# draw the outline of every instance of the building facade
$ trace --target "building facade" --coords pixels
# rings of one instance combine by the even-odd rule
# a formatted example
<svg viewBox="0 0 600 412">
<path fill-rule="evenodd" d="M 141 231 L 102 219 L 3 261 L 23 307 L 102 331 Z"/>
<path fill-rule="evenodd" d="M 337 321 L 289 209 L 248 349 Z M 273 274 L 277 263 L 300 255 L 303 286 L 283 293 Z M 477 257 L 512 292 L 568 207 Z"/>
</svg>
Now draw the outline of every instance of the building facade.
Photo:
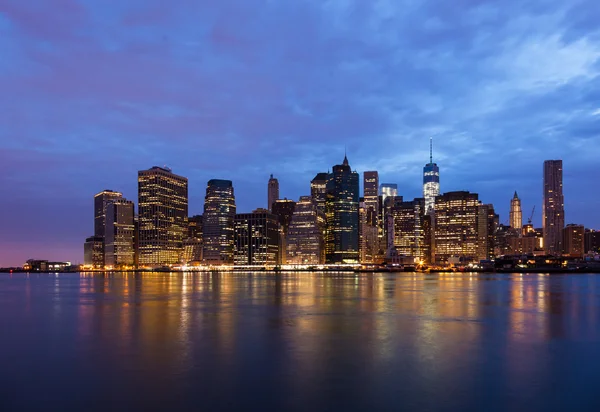
<svg viewBox="0 0 600 412">
<path fill-rule="evenodd" d="M 569 224 L 563 229 L 563 238 L 562 242 L 563 246 L 563 253 L 565 256 L 577 258 L 582 258 L 587 251 L 585 249 L 585 229 L 583 225 Z"/>
<path fill-rule="evenodd" d="M 516 190 L 513 197 L 511 200 L 509 217 L 510 225 L 512 228 L 521 232 L 523 224 L 522 221 L 522 214 L 521 201 L 518 196 Z"/>
<path fill-rule="evenodd" d="M 235 234 L 235 223 L 236 208 L 233 184 L 230 180 L 213 179 L 208 181 L 206 191 L 203 219 L 203 261 L 208 264 L 217 265 L 234 263 Z"/>
<path fill-rule="evenodd" d="M 325 263 L 324 233 L 325 227 L 325 214 L 319 211 L 315 202 L 311 196 L 301 196 L 296 205 L 289 227 L 286 238 L 286 263 L 300 265 L 315 265 Z"/>
<path fill-rule="evenodd" d="M 435 198 L 435 223 L 434 227 L 435 239 L 435 261 L 439 264 L 447 264 L 453 259 L 465 263 L 470 263 L 478 261 L 478 211 L 479 203 L 477 194 L 466 191 L 459 191 L 455 192 L 448 192 Z"/>
<path fill-rule="evenodd" d="M 432 138 L 430 138 L 430 162 L 424 166 L 423 173 L 423 196 L 425 200 L 425 207 L 426 213 L 431 213 L 435 207 L 435 199 L 440 193 L 440 176 L 438 164 L 433 163 L 432 150 Z"/>
<path fill-rule="evenodd" d="M 364 194 L 362 207 L 359 208 L 360 216 L 360 223 L 361 263 L 375 263 L 378 259 L 380 248 L 379 243 L 383 234 L 383 223 L 381 219 L 380 209 L 379 180 L 377 171 L 365 171 L 363 175 L 363 186 Z"/>
<path fill-rule="evenodd" d="M 273 203 L 274 205 L 275 201 L 279 199 L 279 183 L 277 179 L 273 177 L 272 173 L 268 182 L 268 191 L 267 195 L 268 199 L 268 210 L 272 212 Z"/>
<path fill-rule="evenodd" d="M 139 266 L 147 267 L 175 264 L 181 262 L 183 250 L 183 242 L 188 232 L 188 182 L 187 178 L 172 173 L 171 169 L 155 166 L 149 169 L 138 172 L 138 236 L 137 241 Z"/>
<path fill-rule="evenodd" d="M 390 207 L 390 212 L 393 219 L 393 244 L 398 256 L 409 258 L 415 263 L 422 261 L 428 261 L 428 246 L 425 242 L 426 240 L 424 224 L 425 215 L 425 203 L 423 198 L 418 198 L 411 201 L 398 201 L 393 203 Z"/>
<path fill-rule="evenodd" d="M 477 246 L 478 250 L 477 255 L 478 260 L 490 260 L 494 258 L 495 240 L 496 227 L 495 222 L 495 212 L 492 204 L 479 204 L 478 209 L 478 225 L 477 229 L 478 233 L 478 244 Z"/>
<path fill-rule="evenodd" d="M 135 230 L 134 223 L 134 203 L 125 199 L 111 201 L 107 206 L 106 211 L 106 218 L 105 255 L 105 266 L 111 268 L 115 268 L 133 267 L 135 263 L 134 256 L 134 234 Z"/>
<path fill-rule="evenodd" d="M 105 236 L 106 206 L 112 201 L 122 199 L 123 197 L 122 193 L 106 189 L 101 192 L 97 193 L 94 197 L 94 236 L 104 238 Z"/>
<path fill-rule="evenodd" d="M 358 173 L 351 170 L 346 156 L 342 164 L 334 166 L 332 172 L 329 176 L 327 183 L 326 214 L 326 233 L 325 237 L 326 247 L 326 262 L 334 264 L 345 263 L 359 263 L 359 215 L 358 211 L 359 197 L 359 178 Z"/>
<path fill-rule="evenodd" d="M 234 261 L 235 265 L 277 265 L 280 261 L 279 257 L 280 249 L 280 226 L 278 217 L 271 213 L 265 209 L 257 209 L 251 213 L 241 214 L 236 214 L 235 219 L 235 238 Z"/>
<path fill-rule="evenodd" d="M 315 205 L 320 212 L 325 213 L 325 206 L 327 194 L 327 183 L 329 175 L 328 173 L 319 173 L 311 180 L 311 196 Z"/>
<path fill-rule="evenodd" d="M 84 265 L 99 269 L 104 267 L 104 239 L 99 236 L 92 236 L 87 238 L 84 244 Z"/>
<path fill-rule="evenodd" d="M 544 239 L 544 249 L 547 254 L 554 255 L 559 255 L 562 251 L 562 234 L 565 219 L 564 210 L 563 183 L 563 173 L 562 160 L 546 160 L 544 163 L 543 186 L 543 216 L 542 216 Z"/>
</svg>

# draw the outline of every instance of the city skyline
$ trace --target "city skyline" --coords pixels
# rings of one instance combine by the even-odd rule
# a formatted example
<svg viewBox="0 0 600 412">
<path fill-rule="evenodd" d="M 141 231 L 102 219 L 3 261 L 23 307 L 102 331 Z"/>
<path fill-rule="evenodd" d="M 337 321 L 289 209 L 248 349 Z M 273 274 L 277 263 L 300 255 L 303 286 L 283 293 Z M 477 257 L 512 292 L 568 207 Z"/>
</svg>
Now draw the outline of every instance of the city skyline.
<svg viewBox="0 0 600 412">
<path fill-rule="evenodd" d="M 137 199 L 136 171 L 166 165 L 189 180 L 189 215 L 201 214 L 208 179 L 232 179 L 238 208 L 242 213 L 266 206 L 265 182 L 271 173 L 279 180 L 280 196 L 295 200 L 310 193 L 310 180 L 342 159 L 345 146 L 354 171 L 378 171 L 380 182 L 398 183 L 398 193 L 408 200 L 422 196 L 422 168 L 427 162 L 430 136 L 435 140 L 434 161 L 440 166 L 440 193 L 465 190 L 477 193 L 484 202 L 493 204 L 503 223 L 507 221 L 511 194 L 518 191 L 525 219 L 535 205 L 534 225 L 541 227 L 542 197 L 542 161 L 562 158 L 564 165 L 565 222 L 600 229 L 600 194 L 592 190 L 600 149 L 597 145 L 600 113 L 596 91 L 600 85 L 600 52 L 595 3 L 493 2 L 452 7 L 424 1 L 418 9 L 409 5 L 389 6 L 278 2 L 254 8 L 242 2 L 188 2 L 177 7 L 153 1 L 127 2 L 115 8 L 98 1 L 83 3 L 67 0 L 50 5 L 8 0 L 0 9 L 0 88 L 0 106 L 6 114 L 0 120 L 0 160 L 7 171 L 0 176 L 0 185 L 8 194 L 0 206 L 0 265 L 20 265 L 27 257 L 81 261 L 81 241 L 95 232 L 90 225 L 90 199 L 103 188 L 118 191 L 127 199 Z"/>
</svg>

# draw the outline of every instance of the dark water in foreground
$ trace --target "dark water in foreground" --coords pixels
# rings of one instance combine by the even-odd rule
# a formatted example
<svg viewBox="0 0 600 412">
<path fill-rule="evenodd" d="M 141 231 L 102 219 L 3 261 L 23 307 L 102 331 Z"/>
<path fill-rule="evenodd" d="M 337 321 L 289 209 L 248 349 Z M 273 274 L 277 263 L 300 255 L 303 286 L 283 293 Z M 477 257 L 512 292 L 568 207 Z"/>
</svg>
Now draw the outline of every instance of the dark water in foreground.
<svg viewBox="0 0 600 412">
<path fill-rule="evenodd" d="M 427 275 L 399 274 L 365 275 L 297 274 L 277 276 L 262 273 L 236 274 L 215 275 L 149 274 L 83 275 L 0 275 L 0 410 L 106 411 L 111 410 L 291 411 L 506 410 L 600 410 L 600 275 Z"/>
</svg>

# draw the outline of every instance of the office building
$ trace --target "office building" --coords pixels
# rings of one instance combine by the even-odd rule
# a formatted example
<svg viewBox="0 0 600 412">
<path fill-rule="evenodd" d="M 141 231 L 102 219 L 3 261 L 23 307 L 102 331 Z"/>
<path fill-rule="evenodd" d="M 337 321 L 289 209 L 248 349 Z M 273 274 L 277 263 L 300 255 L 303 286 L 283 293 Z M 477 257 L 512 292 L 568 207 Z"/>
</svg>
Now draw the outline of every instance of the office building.
<svg viewBox="0 0 600 412">
<path fill-rule="evenodd" d="M 289 226 L 295 209 L 296 203 L 292 200 L 286 199 L 279 199 L 274 202 L 273 207 L 272 213 L 277 216 L 280 224 L 280 250 L 285 251 L 286 249 L 286 240 Z M 286 263 L 286 253 L 280 253 L 280 263 Z"/>
<path fill-rule="evenodd" d="M 311 196 L 301 196 L 296 205 L 288 230 L 286 240 L 286 263 L 291 264 L 314 265 L 325 263 L 324 233 L 325 227 L 325 217 L 324 213 L 319 211 L 315 202 Z"/>
<path fill-rule="evenodd" d="M 564 226 L 564 219 L 563 176 L 562 160 L 546 160 L 544 163 L 543 188 L 543 215 L 542 219 L 543 225 L 544 249 L 547 254 L 554 255 L 560 254 L 562 250 L 562 233 Z"/>
<path fill-rule="evenodd" d="M 405 261 L 412 263 L 429 260 L 429 255 L 424 228 L 425 210 L 425 203 L 423 198 L 418 198 L 411 201 L 403 201 L 399 199 L 390 205 L 390 214 L 393 220 L 393 244 L 398 256 L 411 259 Z"/>
<path fill-rule="evenodd" d="M 94 236 L 104 238 L 105 236 L 105 222 L 106 208 L 108 204 L 112 201 L 122 199 L 123 196 L 122 193 L 110 190 L 105 190 L 98 193 L 94 196 Z"/>
<path fill-rule="evenodd" d="M 210 265 L 230 264 L 234 264 L 235 233 L 235 229 L 234 225 L 236 212 L 234 189 L 231 180 L 211 179 L 207 184 L 204 208 L 203 221 L 203 261 Z"/>
<path fill-rule="evenodd" d="M 435 207 L 435 199 L 440 193 L 440 179 L 439 168 L 436 163 L 433 163 L 432 150 L 432 138 L 430 138 L 430 162 L 424 166 L 423 173 L 423 196 L 425 200 L 425 207 L 426 213 L 431 213 Z"/>
<path fill-rule="evenodd" d="M 274 205 L 275 201 L 279 199 L 279 183 L 277 179 L 273 177 L 272 173 L 268 182 L 268 210 L 272 212 L 273 203 Z"/>
<path fill-rule="evenodd" d="M 241 214 L 235 214 L 235 238 L 234 261 L 235 265 L 276 265 L 279 263 L 280 229 L 279 218 L 265 209 L 257 209 L 251 213 Z"/>
<path fill-rule="evenodd" d="M 149 267 L 176 264 L 182 259 L 183 243 L 188 231 L 188 182 L 187 178 L 174 174 L 169 168 L 155 166 L 147 170 L 138 171 L 138 264 L 143 267 Z"/>
<path fill-rule="evenodd" d="M 188 227 L 187 238 L 202 239 L 203 227 L 203 215 L 195 215 L 188 218 Z"/>
<path fill-rule="evenodd" d="M 479 205 L 478 194 L 466 191 L 459 191 L 455 192 L 448 192 L 435 198 L 435 224 L 434 228 L 435 238 L 435 259 L 437 263 L 442 264 L 453 262 L 458 262 L 462 264 L 476 262 L 478 258 L 478 209 Z"/>
<path fill-rule="evenodd" d="M 125 199 L 120 199 L 109 202 L 106 208 L 106 229 L 105 244 L 104 248 L 105 252 L 105 266 L 109 268 L 120 268 L 133 267 L 134 263 L 134 203 Z"/>
<path fill-rule="evenodd" d="M 329 175 L 328 173 L 318 173 L 315 177 L 311 182 L 311 196 L 317 208 L 320 212 L 325 213 L 325 208 L 327 188 L 327 183 Z"/>
<path fill-rule="evenodd" d="M 563 246 L 563 254 L 568 257 L 581 258 L 587 252 L 585 249 L 585 229 L 583 225 L 569 224 L 563 229 L 563 238 L 562 242 Z"/>
<path fill-rule="evenodd" d="M 99 269 L 104 267 L 104 239 L 99 236 L 92 236 L 87 238 L 84 244 L 84 265 Z"/>
<path fill-rule="evenodd" d="M 523 224 L 522 223 L 522 214 L 521 201 L 518 196 L 516 190 L 513 197 L 511 200 L 510 210 L 509 217 L 510 225 L 512 228 L 521 232 Z"/>
<path fill-rule="evenodd" d="M 600 252 L 600 231 L 586 229 L 584 236 L 584 249 L 585 253 L 592 252 L 596 252 L 596 253 Z"/>
<path fill-rule="evenodd" d="M 346 156 L 342 164 L 334 166 L 327 182 L 326 215 L 326 232 L 325 236 L 326 248 L 326 263 L 359 263 L 359 216 L 358 212 L 359 194 L 359 178 L 358 173 L 351 170 Z"/>
<path fill-rule="evenodd" d="M 377 171 L 365 171 L 363 175 L 363 186 L 364 194 L 362 207 L 359 206 L 360 229 L 360 241 L 361 255 L 360 259 L 361 263 L 373 263 L 377 260 L 380 248 L 379 243 L 383 233 L 383 223 L 380 218 L 379 180 Z"/>
<path fill-rule="evenodd" d="M 398 189 L 397 184 L 393 183 L 383 183 L 380 187 L 381 203 L 384 205 L 387 197 L 394 196 L 398 196 Z"/>
<path fill-rule="evenodd" d="M 494 244 L 496 230 L 495 219 L 495 212 L 492 204 L 479 204 L 478 209 L 478 228 L 477 226 L 478 235 L 477 256 L 478 260 L 490 260 L 494 258 L 494 254 L 495 242 Z"/>
<path fill-rule="evenodd" d="M 195 215 L 188 218 L 188 228 L 187 237 L 183 242 L 183 262 L 197 265 L 202 262 L 203 254 L 203 215 Z"/>
</svg>

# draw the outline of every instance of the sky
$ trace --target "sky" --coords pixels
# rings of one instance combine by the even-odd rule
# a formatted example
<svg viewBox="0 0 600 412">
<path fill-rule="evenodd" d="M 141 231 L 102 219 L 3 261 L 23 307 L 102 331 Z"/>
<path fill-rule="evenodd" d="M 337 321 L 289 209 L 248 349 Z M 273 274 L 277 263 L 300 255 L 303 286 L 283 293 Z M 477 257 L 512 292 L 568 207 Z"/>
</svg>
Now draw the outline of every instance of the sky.
<svg viewBox="0 0 600 412">
<path fill-rule="evenodd" d="M 600 229 L 600 195 L 597 180 L 600 148 L 600 6 L 597 1 L 517 0 L 480 1 L 374 0 L 365 1 L 321 0 L 179 0 L 172 2 L 157 0 L 0 0 L 0 189 L 0 266 L 19 265 L 29 258 L 83 262 L 83 240 L 93 234 L 93 195 L 104 189 L 121 190 L 126 198 L 137 201 L 137 170 L 166 165 L 189 179 L 189 215 L 202 213 L 206 182 L 212 178 L 232 179 L 240 213 L 266 206 L 269 173 L 279 179 L 281 196 L 294 199 L 307 194 L 314 175 L 342 162 L 346 150 L 351 167 L 357 171 L 378 170 L 381 183 L 398 183 L 399 194 L 409 200 L 422 194 L 422 168 L 428 160 L 429 138 L 434 138 L 434 160 L 440 167 L 441 191 L 466 190 L 478 193 L 481 201 L 494 204 L 502 222 L 507 221 L 510 202 L 515 189 L 522 199 L 525 221 L 535 204 L 534 224 L 541 225 L 543 160 L 563 159 L 566 222 Z"/>
</svg>

